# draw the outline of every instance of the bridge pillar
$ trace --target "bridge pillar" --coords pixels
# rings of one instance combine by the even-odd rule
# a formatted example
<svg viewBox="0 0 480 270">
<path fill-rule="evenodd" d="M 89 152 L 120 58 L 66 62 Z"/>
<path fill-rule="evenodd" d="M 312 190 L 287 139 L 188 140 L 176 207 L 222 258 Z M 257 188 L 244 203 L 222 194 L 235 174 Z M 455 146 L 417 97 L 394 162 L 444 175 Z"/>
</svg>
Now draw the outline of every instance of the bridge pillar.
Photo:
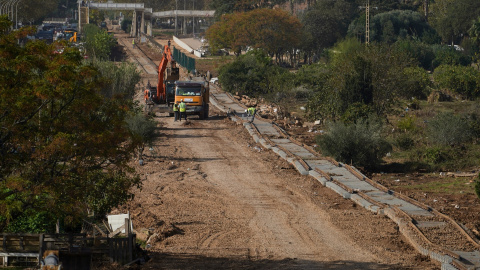
<svg viewBox="0 0 480 270">
<path fill-rule="evenodd" d="M 153 36 L 152 23 L 151 17 L 150 19 L 147 19 L 146 22 L 146 34 L 149 36 Z"/>
<path fill-rule="evenodd" d="M 142 11 L 141 14 L 141 18 L 140 29 L 139 33 L 142 34 L 146 33 L 145 32 L 145 12 Z"/>
<path fill-rule="evenodd" d="M 83 27 L 84 25 L 89 23 L 89 8 L 86 4 L 86 1 L 79 0 L 77 1 L 78 7 L 78 15 L 79 13 L 78 22 L 78 31 L 79 33 L 83 32 Z"/>
<path fill-rule="evenodd" d="M 133 16 L 132 20 L 131 33 L 130 32 L 131 37 L 137 37 L 137 12 L 135 11 L 133 11 Z"/>
</svg>

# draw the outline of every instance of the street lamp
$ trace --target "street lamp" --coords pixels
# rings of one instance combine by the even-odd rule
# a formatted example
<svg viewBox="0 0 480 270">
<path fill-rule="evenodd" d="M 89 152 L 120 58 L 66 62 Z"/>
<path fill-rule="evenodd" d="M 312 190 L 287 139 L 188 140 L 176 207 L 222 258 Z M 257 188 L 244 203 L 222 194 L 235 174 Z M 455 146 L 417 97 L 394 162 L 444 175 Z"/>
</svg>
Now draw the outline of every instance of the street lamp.
<svg viewBox="0 0 480 270">
<path fill-rule="evenodd" d="M 177 24 L 178 14 L 177 16 L 178 10 L 178 0 L 174 1 L 176 2 L 175 13 L 175 37 L 177 34 Z"/>
</svg>

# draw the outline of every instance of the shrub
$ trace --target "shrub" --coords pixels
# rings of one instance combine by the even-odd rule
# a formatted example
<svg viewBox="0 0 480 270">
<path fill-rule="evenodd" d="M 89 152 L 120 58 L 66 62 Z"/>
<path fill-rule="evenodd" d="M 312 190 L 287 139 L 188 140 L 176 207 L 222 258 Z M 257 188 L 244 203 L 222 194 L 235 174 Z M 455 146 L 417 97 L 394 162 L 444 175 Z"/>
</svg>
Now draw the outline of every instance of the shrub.
<svg viewBox="0 0 480 270">
<path fill-rule="evenodd" d="M 416 123 L 416 117 L 414 116 L 407 115 L 407 116 L 403 118 L 400 120 L 399 121 L 397 125 L 398 129 L 406 132 L 408 131 L 410 132 L 415 131 L 416 127 L 415 121 Z"/>
<path fill-rule="evenodd" d="M 436 45 L 432 46 L 435 56 L 435 58 L 432 63 L 432 67 L 435 68 L 441 65 L 459 65 L 466 66 L 470 65 L 472 60 L 468 56 L 452 47 L 444 45 Z"/>
<path fill-rule="evenodd" d="M 13 222 L 9 223 L 5 230 L 6 232 L 17 233 L 46 233 L 54 231 L 57 219 L 53 214 L 45 211 L 37 212 L 32 209 L 28 209 L 23 213 L 14 219 Z"/>
<path fill-rule="evenodd" d="M 415 141 L 411 134 L 405 133 L 404 134 L 400 134 L 400 135 L 396 137 L 395 142 L 395 146 L 396 146 L 401 150 L 408 150 L 412 148 L 415 144 Z"/>
<path fill-rule="evenodd" d="M 384 156 L 391 150 L 391 145 L 381 136 L 382 124 L 379 120 L 361 120 L 354 124 L 345 124 L 342 122 L 330 123 L 328 131 L 325 135 L 317 136 L 317 142 L 323 154 L 331 156 L 337 160 L 345 163 L 349 163 L 369 169 L 375 169 L 380 165 Z"/>
<path fill-rule="evenodd" d="M 449 112 L 438 114 L 433 120 L 428 123 L 427 127 L 427 131 L 428 137 L 431 142 L 435 144 L 442 145 L 458 145 L 464 143 L 472 139 L 472 134 L 469 126 L 467 121 L 461 117 Z"/>
<path fill-rule="evenodd" d="M 146 117 L 143 114 L 139 113 L 137 114 L 128 116 L 125 121 L 129 131 L 131 133 L 132 139 L 137 141 L 138 145 L 137 151 L 137 155 L 138 159 L 141 159 L 145 146 L 150 145 L 153 141 L 155 137 L 156 127 L 156 122 L 150 118 Z"/>
<path fill-rule="evenodd" d="M 421 99 L 425 99 L 430 94 L 428 89 L 433 85 L 427 73 L 423 68 L 419 67 L 407 67 L 402 71 L 405 77 L 405 81 L 404 85 L 403 90 L 400 94 L 405 98 L 409 98 L 413 97 Z"/>
<path fill-rule="evenodd" d="M 446 88 L 451 90 L 466 97 L 471 99 L 480 96 L 480 73 L 472 67 L 467 67 L 451 65 L 442 65 L 435 69 L 433 75 L 435 82 L 439 88 Z"/>
</svg>

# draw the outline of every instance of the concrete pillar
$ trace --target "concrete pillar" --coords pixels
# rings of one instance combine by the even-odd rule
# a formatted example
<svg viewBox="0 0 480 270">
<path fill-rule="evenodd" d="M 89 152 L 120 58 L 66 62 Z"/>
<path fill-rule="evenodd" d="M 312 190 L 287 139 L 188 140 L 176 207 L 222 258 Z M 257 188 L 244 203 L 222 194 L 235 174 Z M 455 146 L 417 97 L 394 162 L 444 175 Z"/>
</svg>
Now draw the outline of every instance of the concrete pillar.
<svg viewBox="0 0 480 270">
<path fill-rule="evenodd" d="M 144 34 L 145 32 L 145 12 L 141 12 L 141 24 L 139 32 L 140 34 Z"/>
<path fill-rule="evenodd" d="M 89 7 L 87 6 L 82 6 L 82 0 L 78 0 L 77 2 L 78 6 L 78 32 L 81 33 L 83 32 L 83 27 L 84 25 L 89 23 Z"/>
<path fill-rule="evenodd" d="M 186 23 L 187 19 L 186 21 L 186 16 L 184 16 L 183 21 L 183 34 L 186 35 L 187 34 L 186 25 L 187 27 Z"/>
<path fill-rule="evenodd" d="M 135 11 L 133 11 L 132 25 L 131 28 L 131 37 L 136 37 L 137 35 L 137 12 Z"/>
<path fill-rule="evenodd" d="M 150 19 L 146 20 L 146 34 L 149 36 L 153 36 L 153 32 L 152 23 L 151 17 Z"/>
</svg>

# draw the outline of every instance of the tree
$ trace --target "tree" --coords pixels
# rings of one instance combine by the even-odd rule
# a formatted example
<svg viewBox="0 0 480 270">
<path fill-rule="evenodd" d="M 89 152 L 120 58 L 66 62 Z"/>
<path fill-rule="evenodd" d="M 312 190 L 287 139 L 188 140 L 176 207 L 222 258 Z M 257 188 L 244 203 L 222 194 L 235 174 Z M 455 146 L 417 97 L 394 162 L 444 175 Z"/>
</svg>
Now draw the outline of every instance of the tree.
<svg viewBox="0 0 480 270">
<path fill-rule="evenodd" d="M 439 40 L 438 35 L 433 28 L 426 23 L 422 14 L 418 12 L 409 10 L 395 10 L 377 14 L 371 19 L 370 26 L 370 41 L 385 42 L 391 44 L 399 40 L 406 39 L 415 40 L 419 40 L 430 43 L 437 43 Z M 348 34 L 352 37 L 360 35 L 363 37 L 365 33 L 365 17 L 358 19 L 350 25 Z"/>
<path fill-rule="evenodd" d="M 442 41 L 449 44 L 459 44 L 463 37 L 467 35 L 469 30 L 472 25 L 472 21 L 476 20 L 480 15 L 480 6 L 477 0 L 437 0 L 430 5 L 430 22 L 440 35 L 442 37 Z"/>
<path fill-rule="evenodd" d="M 89 24 L 85 25 L 83 29 L 84 33 L 85 46 L 88 55 L 94 58 L 101 60 L 109 60 L 112 50 L 116 44 L 116 40 L 113 36 L 108 34 L 104 29 L 100 29 L 97 25 Z"/>
<path fill-rule="evenodd" d="M 361 108 L 360 104 L 366 104 L 378 115 L 385 115 L 397 100 L 406 96 L 403 90 L 408 81 L 404 72 L 405 68 L 414 67 L 415 63 L 407 54 L 394 50 L 389 46 L 372 44 L 366 47 L 355 40 L 347 40 L 340 43 L 333 49 L 329 65 L 330 72 L 322 88 L 318 90 L 307 106 L 310 117 L 317 119 L 339 119 L 347 111 L 355 109 L 350 106 Z"/>
<path fill-rule="evenodd" d="M 342 0 L 338 1 L 330 0 L 319 1 L 312 9 L 307 11 L 301 20 L 304 26 L 303 30 L 306 36 L 305 42 L 303 48 L 307 52 L 319 54 L 325 48 L 333 46 L 337 41 L 346 35 L 348 26 L 353 19 L 356 13 L 356 4 Z"/>
<path fill-rule="evenodd" d="M 248 47 L 259 48 L 264 50 L 271 56 L 277 56 L 277 60 L 282 55 L 287 52 L 291 52 L 300 45 L 301 37 L 301 24 L 296 18 L 281 10 L 273 9 L 257 9 L 249 12 L 230 14 L 222 16 L 221 20 L 217 22 L 208 29 L 206 35 L 213 50 L 217 50 L 223 48 L 229 48 L 233 50 L 237 56 Z"/>
<path fill-rule="evenodd" d="M 259 95 L 267 93 L 267 90 L 260 85 L 264 84 L 266 74 L 269 70 L 274 68 L 271 59 L 263 52 L 259 50 L 253 50 L 244 55 L 239 56 L 236 60 L 221 67 L 219 71 L 219 81 L 225 90 L 233 93 L 238 92 L 241 94 L 252 95 Z"/>
<path fill-rule="evenodd" d="M 83 63 L 83 59 L 78 50 L 63 42 L 64 52 L 58 55 L 55 49 L 59 42 L 48 46 L 43 42 L 29 42 L 23 47 L 17 46 L 17 38 L 24 36 L 26 31 L 22 30 L 0 35 L 0 84 L 0 230 L 14 230 L 27 227 L 36 231 L 48 231 L 50 227 L 21 226 L 27 219 L 33 217 L 25 214 L 23 209 L 30 209 L 35 213 L 39 213 L 42 220 L 50 221 L 48 225 L 53 225 L 58 218 L 69 224 L 74 224 L 91 210 L 101 217 L 112 208 L 132 197 L 129 189 L 140 184 L 139 179 L 127 163 L 132 157 L 130 153 L 137 147 L 136 141 L 131 139 L 130 134 L 125 124 L 125 118 L 133 105 L 131 101 L 115 97 L 109 98 L 102 95 L 102 89 L 107 83 L 98 72 L 94 66 Z M 3 28 L 0 33 L 5 33 Z"/>
</svg>

